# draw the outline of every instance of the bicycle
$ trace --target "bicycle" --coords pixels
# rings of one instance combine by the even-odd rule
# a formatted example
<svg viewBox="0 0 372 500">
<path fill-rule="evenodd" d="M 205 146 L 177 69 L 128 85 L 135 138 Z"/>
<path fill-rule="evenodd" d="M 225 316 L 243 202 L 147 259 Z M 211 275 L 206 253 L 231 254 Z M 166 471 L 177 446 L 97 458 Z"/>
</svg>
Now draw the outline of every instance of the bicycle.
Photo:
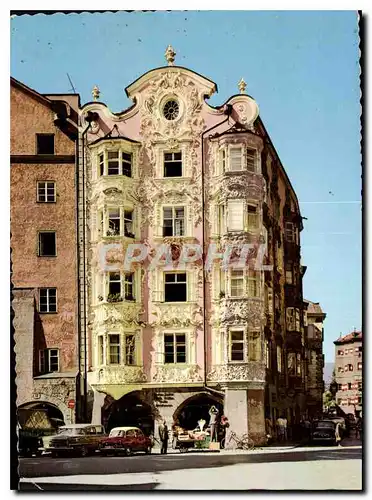
<svg viewBox="0 0 372 500">
<path fill-rule="evenodd" d="M 255 446 L 254 442 L 252 438 L 250 438 L 249 434 L 244 434 L 240 437 L 233 431 L 232 431 L 227 442 L 228 445 L 232 440 L 234 443 L 232 447 L 235 449 L 249 450 L 253 450 Z M 221 445 L 223 448 L 225 447 L 226 439 L 224 438 L 221 443 Z"/>
</svg>

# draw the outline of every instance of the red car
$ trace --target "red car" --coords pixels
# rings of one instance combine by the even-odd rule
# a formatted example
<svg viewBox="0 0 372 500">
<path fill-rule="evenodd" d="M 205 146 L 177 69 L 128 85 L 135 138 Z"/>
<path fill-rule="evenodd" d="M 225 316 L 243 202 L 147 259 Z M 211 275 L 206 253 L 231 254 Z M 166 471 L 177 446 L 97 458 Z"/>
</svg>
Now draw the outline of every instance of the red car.
<svg viewBox="0 0 372 500">
<path fill-rule="evenodd" d="M 153 444 L 152 440 L 143 433 L 139 428 L 133 427 L 116 427 L 111 430 L 109 436 L 102 440 L 100 451 L 102 455 L 111 455 L 123 453 L 126 455 L 131 455 L 135 452 L 141 451 L 147 454 L 151 453 L 151 451 Z"/>
</svg>

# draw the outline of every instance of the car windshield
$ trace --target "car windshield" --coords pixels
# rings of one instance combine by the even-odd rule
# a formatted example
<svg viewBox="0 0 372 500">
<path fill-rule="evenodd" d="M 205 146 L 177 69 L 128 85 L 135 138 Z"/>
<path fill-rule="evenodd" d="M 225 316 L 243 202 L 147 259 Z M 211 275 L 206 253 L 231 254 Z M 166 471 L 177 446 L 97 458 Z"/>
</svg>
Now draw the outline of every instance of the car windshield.
<svg viewBox="0 0 372 500">
<path fill-rule="evenodd" d="M 58 430 L 58 434 L 67 435 L 75 435 L 73 436 L 80 435 L 84 435 L 85 433 L 84 429 L 80 428 L 70 428 L 66 427 L 68 428 L 59 428 Z"/>
<path fill-rule="evenodd" d="M 330 429 L 334 428 L 334 423 L 332 422 L 319 422 L 315 424 L 316 429 L 317 428 L 326 428 Z"/>
<path fill-rule="evenodd" d="M 110 431 L 109 437 L 123 437 L 124 435 L 124 431 L 122 430 L 114 429 Z"/>
</svg>

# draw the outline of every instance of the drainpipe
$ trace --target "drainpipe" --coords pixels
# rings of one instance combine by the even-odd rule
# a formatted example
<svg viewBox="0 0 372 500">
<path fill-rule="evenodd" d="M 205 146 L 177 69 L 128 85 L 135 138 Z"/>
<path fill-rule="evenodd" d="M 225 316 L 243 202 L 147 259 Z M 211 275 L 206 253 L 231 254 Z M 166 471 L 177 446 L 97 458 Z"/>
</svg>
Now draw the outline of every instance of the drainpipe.
<svg viewBox="0 0 372 500">
<path fill-rule="evenodd" d="M 207 323 L 206 316 L 206 290 L 205 267 L 205 261 L 206 255 L 205 248 L 206 232 L 204 215 L 205 207 L 205 199 L 204 170 L 204 135 L 228 121 L 231 115 L 232 111 L 232 105 L 227 104 L 224 108 L 224 114 L 228 116 L 222 121 L 206 130 L 201 134 L 202 141 L 201 142 L 202 170 L 202 212 L 203 216 L 202 220 L 203 228 L 203 257 L 202 261 L 203 271 L 203 322 L 204 366 L 204 380 L 203 385 L 205 390 L 218 394 L 220 396 L 225 394 L 208 387 L 207 382 L 207 340 L 206 327 Z"/>
<path fill-rule="evenodd" d="M 88 124 L 81 134 L 82 146 L 82 188 L 83 208 L 82 206 L 83 214 L 83 239 L 82 243 L 83 247 L 83 281 L 84 285 L 83 302 L 83 315 L 84 319 L 83 324 L 84 354 L 84 383 L 83 387 L 84 399 L 84 422 L 87 422 L 88 417 L 87 406 L 87 394 L 88 390 L 87 377 L 87 362 L 88 358 L 87 347 L 87 333 L 86 318 L 87 308 L 86 301 L 87 303 L 86 294 L 86 219 L 86 203 L 85 180 L 85 136 L 91 126 L 91 120 L 93 122 L 95 113 L 88 112 L 87 117 L 85 118 Z M 80 298 L 80 289 L 78 294 Z M 80 345 L 79 350 L 80 352 Z"/>
</svg>

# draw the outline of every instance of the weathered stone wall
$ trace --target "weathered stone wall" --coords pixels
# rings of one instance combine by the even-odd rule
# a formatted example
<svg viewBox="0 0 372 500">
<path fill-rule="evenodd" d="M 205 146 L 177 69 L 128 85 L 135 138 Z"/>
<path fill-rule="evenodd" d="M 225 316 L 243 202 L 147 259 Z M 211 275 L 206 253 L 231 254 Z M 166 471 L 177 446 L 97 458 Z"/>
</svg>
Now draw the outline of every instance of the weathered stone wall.
<svg viewBox="0 0 372 500">
<path fill-rule="evenodd" d="M 13 299 L 12 304 L 14 311 L 13 325 L 15 330 L 15 345 L 14 349 L 16 354 L 16 370 L 17 376 L 16 380 L 17 388 L 17 406 L 23 402 L 31 400 L 33 388 L 33 354 L 34 332 L 34 305 L 35 299 L 33 290 L 25 289 L 27 290 L 13 290 Z"/>
<path fill-rule="evenodd" d="M 75 370 L 77 365 L 76 314 L 77 291 L 76 280 L 76 233 L 75 164 L 46 164 L 30 163 L 26 164 L 15 163 L 11 165 L 11 237 L 13 272 L 13 283 L 15 287 L 31 287 L 37 289 L 41 287 L 57 287 L 57 314 L 40 314 L 40 338 L 35 340 L 47 347 L 60 349 L 60 372 Z M 36 153 L 36 133 L 54 133 L 56 154 L 74 155 L 76 144 L 53 125 L 54 114 L 52 110 L 28 94 L 11 87 L 11 155 L 32 155 Z M 38 233 L 42 230 L 56 231 L 57 257 L 38 257 Z M 57 203 L 37 203 L 37 183 L 40 179 L 56 181 Z"/>
</svg>

